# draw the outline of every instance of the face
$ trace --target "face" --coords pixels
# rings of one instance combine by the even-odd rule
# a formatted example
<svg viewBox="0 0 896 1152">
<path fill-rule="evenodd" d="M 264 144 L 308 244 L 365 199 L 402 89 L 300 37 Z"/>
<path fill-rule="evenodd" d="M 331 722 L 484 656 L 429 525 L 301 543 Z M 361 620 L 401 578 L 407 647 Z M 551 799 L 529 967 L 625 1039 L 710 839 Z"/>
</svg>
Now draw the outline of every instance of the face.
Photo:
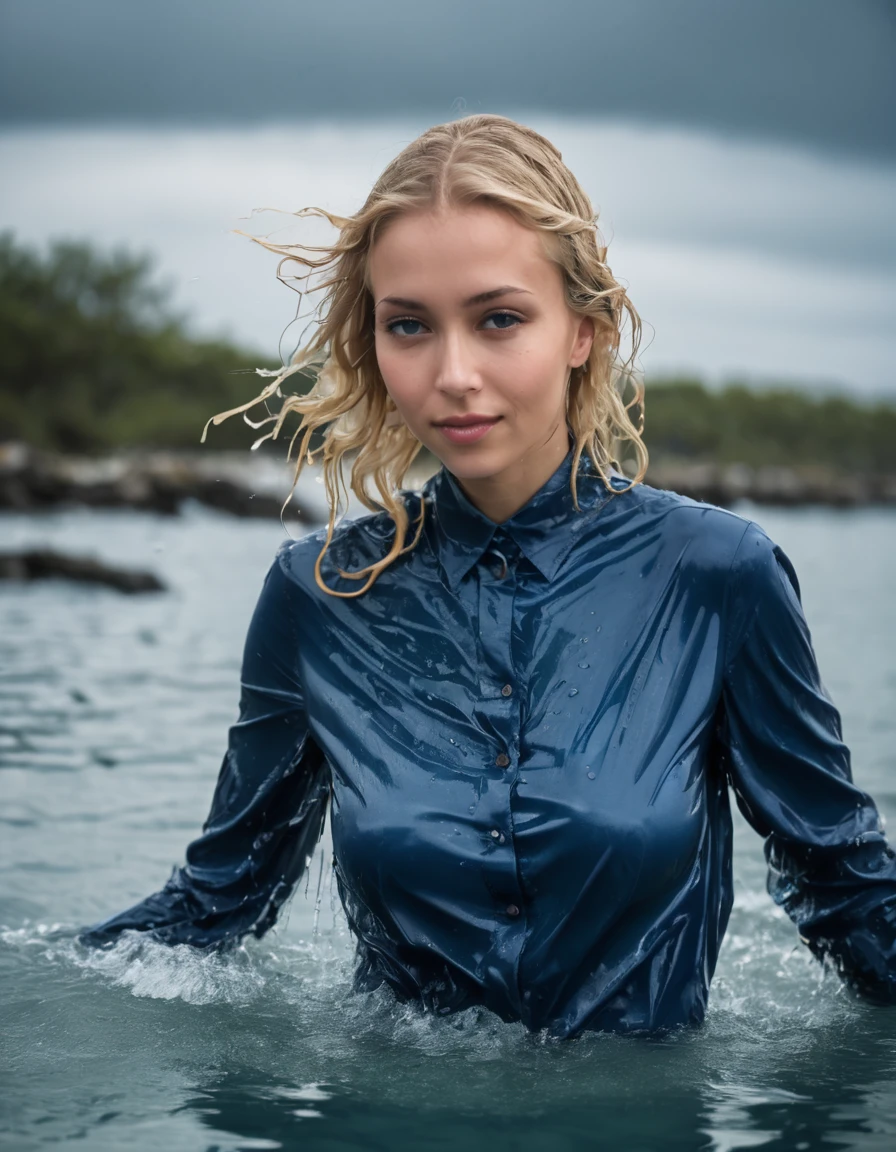
<svg viewBox="0 0 896 1152">
<path fill-rule="evenodd" d="M 486 204 L 409 214 L 392 221 L 371 249 L 369 271 L 375 306 L 375 350 L 385 386 L 410 431 L 474 494 L 501 510 L 523 502 L 551 475 L 567 453 L 566 392 L 570 368 L 582 364 L 590 351 L 594 332 L 591 320 L 576 314 L 566 304 L 561 270 L 544 252 L 540 236 L 505 212 Z"/>
</svg>

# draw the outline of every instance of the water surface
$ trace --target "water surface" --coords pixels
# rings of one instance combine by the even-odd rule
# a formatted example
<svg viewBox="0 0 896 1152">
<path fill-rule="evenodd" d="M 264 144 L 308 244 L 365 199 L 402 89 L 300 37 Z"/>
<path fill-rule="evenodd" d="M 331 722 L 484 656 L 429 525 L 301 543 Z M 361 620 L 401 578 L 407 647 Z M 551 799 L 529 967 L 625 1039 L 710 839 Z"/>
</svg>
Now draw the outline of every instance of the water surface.
<svg viewBox="0 0 896 1152">
<path fill-rule="evenodd" d="M 73 942 L 75 930 L 160 888 L 205 817 L 237 699 L 241 647 L 256 595 L 282 535 L 281 525 L 233 520 L 192 506 L 182 518 L 90 511 L 0 516 L 3 547 L 41 543 L 158 571 L 170 591 L 131 599 L 109 590 L 52 583 L 0 587 L 0 948 L 3 1087 L 0 1091 L 0 1144 L 24 1151 L 73 1140 L 92 1150 L 383 1149 L 714 1149 L 891 1149 L 896 1141 L 896 1012 L 858 1002 L 800 946 L 792 925 L 765 893 L 761 842 L 739 817 L 736 828 L 736 900 L 703 1029 L 658 1040 L 591 1035 L 574 1042 L 550 1041 L 477 1010 L 438 1020 L 396 1005 L 387 994 L 357 995 L 351 992 L 351 943 L 338 908 L 326 838 L 275 931 L 223 959 L 125 937 L 110 952 L 91 952 Z M 895 512 L 744 509 L 784 547 L 796 566 L 824 680 L 841 711 L 857 779 L 891 819 L 896 810 L 896 600 L 893 596 Z"/>
</svg>

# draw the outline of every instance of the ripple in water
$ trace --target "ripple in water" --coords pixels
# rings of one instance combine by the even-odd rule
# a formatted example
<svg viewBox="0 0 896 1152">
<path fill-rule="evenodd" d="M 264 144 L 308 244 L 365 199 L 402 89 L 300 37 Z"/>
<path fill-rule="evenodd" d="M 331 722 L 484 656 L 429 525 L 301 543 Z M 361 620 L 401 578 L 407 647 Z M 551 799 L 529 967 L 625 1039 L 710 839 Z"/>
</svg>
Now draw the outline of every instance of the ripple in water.
<svg viewBox="0 0 896 1152">
<path fill-rule="evenodd" d="M 7 588 L 0 597 L 0 758 L 3 787 L 0 1034 L 10 1055 L 0 1107 L 0 1141 L 25 1150 L 74 1139 L 96 1150 L 291 1148 L 393 1150 L 606 1149 L 881 1148 L 896 1147 L 896 1013 L 864 1005 L 814 960 L 767 894 L 760 839 L 735 815 L 736 898 L 703 1028 L 652 1039 L 589 1034 L 572 1043 L 530 1034 L 480 1009 L 440 1018 L 396 1002 L 388 991 L 352 991 L 353 948 L 325 859 L 325 844 L 274 931 L 227 954 L 161 945 L 127 932 L 108 950 L 83 949 L 74 938 L 78 927 L 120 910 L 159 886 L 205 817 L 227 728 L 236 711 L 239 655 L 254 598 L 282 535 L 278 525 L 239 524 L 195 511 L 177 521 L 106 514 L 3 518 L 15 545 L 52 535 L 60 546 L 159 569 L 173 592 L 135 603 L 96 589 Z M 853 748 L 857 780 L 893 813 L 893 653 L 880 639 L 896 630 L 896 600 L 891 594 L 893 518 L 880 512 L 811 515 L 758 510 L 757 517 L 797 565 L 821 663 Z"/>
</svg>

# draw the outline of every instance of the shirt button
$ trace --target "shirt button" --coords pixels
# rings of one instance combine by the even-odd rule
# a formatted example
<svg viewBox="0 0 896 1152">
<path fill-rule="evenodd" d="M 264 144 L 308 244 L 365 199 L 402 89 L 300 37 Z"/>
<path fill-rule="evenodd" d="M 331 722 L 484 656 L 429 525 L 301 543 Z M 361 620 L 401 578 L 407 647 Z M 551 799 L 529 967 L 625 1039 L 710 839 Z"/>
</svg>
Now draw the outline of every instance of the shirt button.
<svg viewBox="0 0 896 1152">
<path fill-rule="evenodd" d="M 511 695 L 513 690 L 511 684 L 507 684 L 502 687 L 501 692 L 502 696 L 507 697 Z"/>
<path fill-rule="evenodd" d="M 492 829 L 490 832 L 490 836 L 495 839 L 499 839 L 501 834 L 498 829 Z"/>
<path fill-rule="evenodd" d="M 520 911 L 519 907 L 514 904 L 509 904 L 506 908 L 506 912 L 508 916 L 515 917 L 519 915 Z"/>
<path fill-rule="evenodd" d="M 508 564 L 507 559 L 502 552 L 493 548 L 492 551 L 493 556 L 500 561 L 498 565 L 492 567 L 492 573 L 498 579 L 503 579 L 507 576 L 508 570 Z"/>
<path fill-rule="evenodd" d="M 498 767 L 507 767 L 510 763 L 510 759 L 508 755 L 504 753 L 500 753 L 496 758 L 495 763 Z"/>
</svg>

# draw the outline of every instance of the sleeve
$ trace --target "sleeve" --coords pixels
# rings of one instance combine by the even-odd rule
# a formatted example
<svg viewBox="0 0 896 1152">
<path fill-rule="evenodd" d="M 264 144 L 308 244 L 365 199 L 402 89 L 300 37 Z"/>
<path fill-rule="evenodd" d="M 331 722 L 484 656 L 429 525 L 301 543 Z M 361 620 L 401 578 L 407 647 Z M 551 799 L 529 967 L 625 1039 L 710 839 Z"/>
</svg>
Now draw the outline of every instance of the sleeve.
<svg viewBox="0 0 896 1152">
<path fill-rule="evenodd" d="M 325 758 L 309 733 L 303 692 L 298 675 L 298 641 L 294 617 L 295 587 L 280 565 L 287 541 L 268 571 L 250 623 L 243 653 L 238 721 L 229 729 L 228 743 L 202 834 L 186 847 L 186 865 L 174 868 L 164 888 L 127 910 L 81 931 L 77 939 L 90 946 L 106 946 L 125 929 L 143 930 L 162 943 L 224 949 L 234 945 L 249 932 L 260 938 L 275 922 L 280 909 L 292 891 L 322 833 L 329 794 L 329 780 Z"/>
<path fill-rule="evenodd" d="M 887 844 L 880 815 L 872 798 L 853 783 L 849 751 L 843 742 L 840 716 L 822 683 L 801 602 L 799 584 L 791 562 L 756 524 L 750 523 L 738 548 L 727 588 L 725 669 L 723 678 L 720 732 L 728 777 L 743 815 L 765 839 L 769 892 L 795 923 L 802 939 L 819 959 L 830 956 L 844 980 L 858 992 L 878 1003 L 896 1003 L 896 855 Z"/>
</svg>

